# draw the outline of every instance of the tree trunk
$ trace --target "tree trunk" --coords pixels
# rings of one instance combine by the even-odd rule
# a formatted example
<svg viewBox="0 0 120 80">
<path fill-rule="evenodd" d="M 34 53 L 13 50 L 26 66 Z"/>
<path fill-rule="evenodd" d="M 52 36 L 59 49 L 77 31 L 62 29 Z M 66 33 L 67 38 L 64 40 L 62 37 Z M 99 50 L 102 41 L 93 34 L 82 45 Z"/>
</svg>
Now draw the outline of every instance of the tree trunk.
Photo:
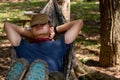
<svg viewBox="0 0 120 80">
<path fill-rule="evenodd" d="M 61 6 L 62 12 L 64 16 L 67 21 L 70 21 L 70 0 L 57 0 L 59 5 Z"/>
<path fill-rule="evenodd" d="M 115 66 L 118 61 L 120 54 L 120 30 L 119 32 L 120 28 L 120 1 L 118 0 L 100 0 L 100 4 L 101 20 L 101 47 L 100 52 L 101 50 L 100 57 L 100 65 L 106 67 L 111 66 Z"/>
</svg>

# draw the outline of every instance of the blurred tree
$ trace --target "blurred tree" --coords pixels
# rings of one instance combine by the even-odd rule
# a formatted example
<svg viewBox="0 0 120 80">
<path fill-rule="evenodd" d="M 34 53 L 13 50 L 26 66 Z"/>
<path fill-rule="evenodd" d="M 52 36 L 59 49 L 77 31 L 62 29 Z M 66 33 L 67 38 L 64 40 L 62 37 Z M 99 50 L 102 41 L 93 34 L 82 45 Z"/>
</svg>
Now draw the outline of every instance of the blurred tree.
<svg viewBox="0 0 120 80">
<path fill-rule="evenodd" d="M 100 0 L 83 0 L 86 2 L 98 1 Z"/>
<path fill-rule="evenodd" d="M 60 5 L 62 10 L 63 14 L 68 22 L 69 20 L 70 22 L 70 0 L 57 0 L 59 5 Z"/>
<path fill-rule="evenodd" d="M 30 0 L 0 0 L 0 2 L 21 2 L 28 1 Z"/>
<path fill-rule="evenodd" d="M 76 1 L 83 2 L 85 0 L 70 0 L 72 1 Z"/>
<path fill-rule="evenodd" d="M 100 5 L 101 19 L 101 48 L 100 52 L 101 50 L 100 57 L 100 65 L 106 67 L 111 66 L 115 66 L 118 62 L 120 65 L 120 30 L 119 32 L 120 28 L 120 0 L 98 0 L 100 1 Z"/>
<path fill-rule="evenodd" d="M 64 16 L 67 21 L 70 21 L 70 0 L 57 0 L 58 3 L 61 8 L 62 12 Z M 48 0 L 48 1 L 49 1 L 50 0 Z"/>
</svg>

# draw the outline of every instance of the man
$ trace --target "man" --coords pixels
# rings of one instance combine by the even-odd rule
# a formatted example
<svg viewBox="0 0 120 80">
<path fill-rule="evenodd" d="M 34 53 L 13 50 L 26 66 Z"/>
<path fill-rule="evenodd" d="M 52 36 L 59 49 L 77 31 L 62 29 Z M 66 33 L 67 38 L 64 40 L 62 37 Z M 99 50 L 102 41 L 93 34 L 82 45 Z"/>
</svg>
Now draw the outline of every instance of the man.
<svg viewBox="0 0 120 80">
<path fill-rule="evenodd" d="M 45 61 L 48 66 L 49 72 L 49 73 L 58 71 L 59 72 L 63 72 L 63 60 L 70 47 L 71 43 L 75 40 L 79 33 L 83 25 L 83 24 L 82 20 L 77 20 L 65 23 L 65 24 L 58 26 L 54 29 L 50 22 L 50 21 L 49 17 L 45 14 L 37 14 L 32 18 L 30 26 L 31 28 L 32 29 L 28 30 L 25 28 L 21 28 L 14 24 L 6 22 L 4 26 L 5 30 L 9 40 L 14 47 L 16 51 L 19 58 L 23 58 L 27 60 L 31 63 L 35 61 L 36 59 L 40 59 Z M 55 33 L 54 32 L 60 33 L 65 32 L 65 33 L 60 39 L 53 41 L 52 38 L 53 38 Z M 21 38 L 23 37 L 22 36 L 31 38 L 33 40 L 32 43 L 30 43 Z"/>
</svg>

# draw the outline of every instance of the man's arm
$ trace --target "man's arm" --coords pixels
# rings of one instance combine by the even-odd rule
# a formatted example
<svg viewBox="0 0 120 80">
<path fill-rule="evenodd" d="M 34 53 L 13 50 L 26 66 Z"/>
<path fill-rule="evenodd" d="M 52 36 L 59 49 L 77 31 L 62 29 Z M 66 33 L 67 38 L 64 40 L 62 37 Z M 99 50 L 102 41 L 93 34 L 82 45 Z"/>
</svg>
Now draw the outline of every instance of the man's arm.
<svg viewBox="0 0 120 80">
<path fill-rule="evenodd" d="M 66 31 L 65 34 L 65 43 L 67 44 L 71 43 L 75 40 L 79 33 L 83 25 L 83 21 L 81 20 L 74 20 L 76 21 L 72 21 L 59 26 L 56 28 L 57 32 L 60 33 Z"/>
<path fill-rule="evenodd" d="M 26 36 L 31 37 L 32 35 L 30 31 L 28 31 L 24 28 L 18 27 L 17 25 L 7 22 L 5 22 L 4 27 L 6 33 L 9 40 L 13 46 L 19 46 L 21 40 L 21 36 Z"/>
</svg>

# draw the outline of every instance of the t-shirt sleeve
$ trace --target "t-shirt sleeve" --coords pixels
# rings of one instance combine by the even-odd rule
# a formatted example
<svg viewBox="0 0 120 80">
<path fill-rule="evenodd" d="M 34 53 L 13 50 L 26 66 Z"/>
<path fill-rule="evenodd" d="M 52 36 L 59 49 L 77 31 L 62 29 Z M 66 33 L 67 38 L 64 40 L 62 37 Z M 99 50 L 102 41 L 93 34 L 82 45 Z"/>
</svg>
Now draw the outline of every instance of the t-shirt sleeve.
<svg viewBox="0 0 120 80">
<path fill-rule="evenodd" d="M 23 52 L 27 51 L 24 49 L 27 49 L 29 45 L 28 42 L 23 39 L 22 38 L 19 46 L 13 46 L 16 52 L 18 57 L 21 56 L 25 55 L 24 54 Z"/>
<path fill-rule="evenodd" d="M 26 41 L 23 39 L 21 39 L 20 44 L 19 46 L 12 46 L 16 49 L 22 47 L 24 46 L 22 45 L 24 45 Z"/>
<path fill-rule="evenodd" d="M 67 44 L 65 43 L 65 39 L 64 35 L 62 35 L 61 40 L 62 47 L 65 55 L 66 54 L 67 54 L 72 46 L 73 43 Z"/>
</svg>

